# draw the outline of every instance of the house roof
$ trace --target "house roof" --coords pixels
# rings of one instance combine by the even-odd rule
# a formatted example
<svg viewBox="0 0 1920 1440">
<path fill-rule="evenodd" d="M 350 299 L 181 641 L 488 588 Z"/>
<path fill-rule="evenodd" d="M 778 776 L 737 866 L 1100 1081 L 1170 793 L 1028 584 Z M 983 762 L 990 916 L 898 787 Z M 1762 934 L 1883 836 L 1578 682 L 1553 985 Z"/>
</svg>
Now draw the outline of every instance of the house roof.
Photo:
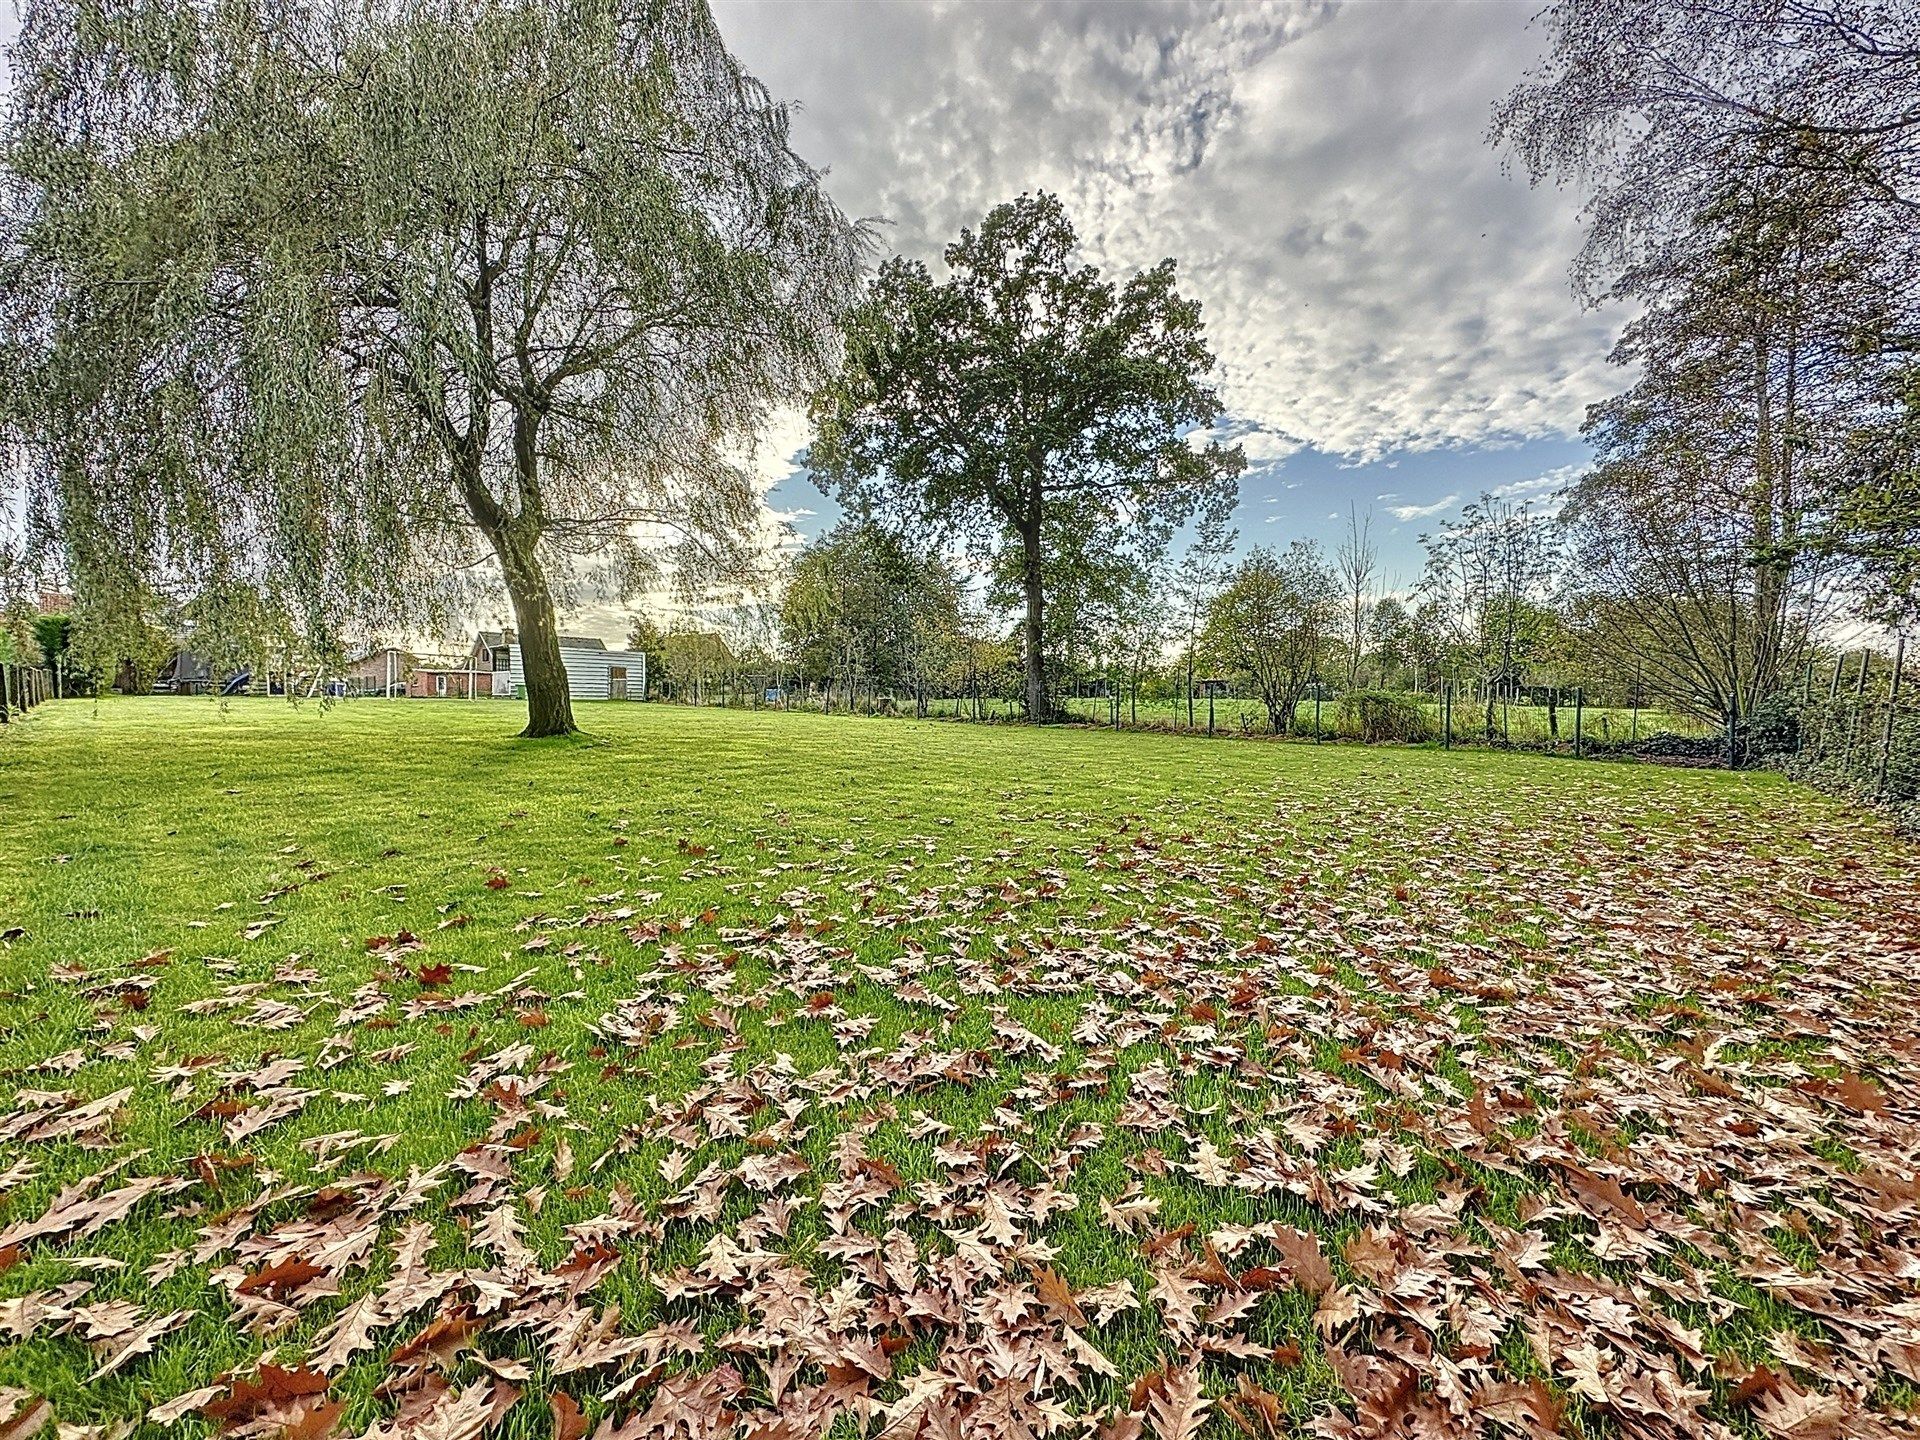
<svg viewBox="0 0 1920 1440">
<path fill-rule="evenodd" d="M 371 648 L 348 659 L 347 664 L 351 666 L 358 666 L 381 658 L 391 652 L 402 659 L 411 662 L 418 658 L 415 653 L 397 646 L 390 645 Z"/>
<path fill-rule="evenodd" d="M 561 635 L 557 641 L 562 648 L 604 651 L 608 648 L 606 642 L 596 637 L 588 637 Z M 513 642 L 507 633 L 499 630 L 481 630 L 477 636 L 477 643 L 491 649 Z"/>
</svg>

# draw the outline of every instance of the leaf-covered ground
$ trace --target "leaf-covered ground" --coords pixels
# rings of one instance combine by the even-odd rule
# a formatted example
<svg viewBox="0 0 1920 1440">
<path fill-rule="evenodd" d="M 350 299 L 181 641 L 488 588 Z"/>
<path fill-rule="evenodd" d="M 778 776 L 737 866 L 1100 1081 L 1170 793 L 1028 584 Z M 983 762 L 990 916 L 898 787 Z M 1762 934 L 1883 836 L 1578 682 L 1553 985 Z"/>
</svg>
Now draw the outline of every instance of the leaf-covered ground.
<svg viewBox="0 0 1920 1440">
<path fill-rule="evenodd" d="M 583 709 L 595 742 L 516 744 L 512 706 L 363 702 L 335 709 L 159 700 L 50 706 L 0 738 L 0 1435 L 153 1434 L 603 1437 L 1488 1436 L 1911 1435 L 1920 1374 L 1920 855 L 1880 825 L 1771 778 L 1507 757 L 610 706 Z"/>
</svg>

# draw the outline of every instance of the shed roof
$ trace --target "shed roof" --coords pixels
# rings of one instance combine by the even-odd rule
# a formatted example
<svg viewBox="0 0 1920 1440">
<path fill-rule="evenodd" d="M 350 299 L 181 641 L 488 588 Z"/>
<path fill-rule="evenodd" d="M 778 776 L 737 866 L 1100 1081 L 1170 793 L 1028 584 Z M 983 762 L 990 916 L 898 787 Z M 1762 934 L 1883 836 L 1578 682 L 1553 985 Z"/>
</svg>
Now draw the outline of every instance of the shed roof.
<svg viewBox="0 0 1920 1440">
<path fill-rule="evenodd" d="M 605 641 L 595 637 L 560 635 L 557 641 L 562 648 L 604 651 L 608 648 Z M 517 642 L 512 633 L 499 630 L 483 630 L 478 633 L 477 642 L 490 649 Z"/>
</svg>

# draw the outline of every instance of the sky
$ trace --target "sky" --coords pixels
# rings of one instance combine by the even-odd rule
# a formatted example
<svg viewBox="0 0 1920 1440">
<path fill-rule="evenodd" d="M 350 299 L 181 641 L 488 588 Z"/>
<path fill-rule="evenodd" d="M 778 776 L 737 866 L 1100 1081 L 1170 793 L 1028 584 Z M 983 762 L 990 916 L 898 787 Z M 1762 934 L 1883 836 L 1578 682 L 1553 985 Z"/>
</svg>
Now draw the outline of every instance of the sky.
<svg viewBox="0 0 1920 1440">
<path fill-rule="evenodd" d="M 1313 537 L 1332 553 L 1352 509 L 1371 514 L 1384 589 L 1405 590 L 1421 570 L 1420 540 L 1483 491 L 1545 497 L 1587 461 L 1577 432 L 1586 406 L 1625 385 L 1606 357 L 1622 316 L 1581 307 L 1567 277 L 1579 240 L 1578 197 L 1508 175 L 1485 137 L 1492 104 L 1538 59 L 1546 37 L 1530 20 L 1537 0 L 771 0 L 712 0 L 724 37 L 747 68 L 794 108 L 792 138 L 846 213 L 874 222 L 881 249 L 938 264 L 942 247 L 999 201 L 1039 188 L 1062 196 L 1088 258 L 1116 275 L 1174 256 L 1184 290 L 1201 301 L 1230 433 L 1249 456 L 1237 520 L 1243 548 Z M 807 538 L 829 527 L 838 513 L 797 463 L 808 438 L 801 415 L 779 417 L 752 454 L 770 512 Z M 589 604 L 570 617 L 577 628 L 622 634 L 624 607 Z M 0 0 L 0 43 L 16 28 L 11 5 Z"/>
<path fill-rule="evenodd" d="M 1237 521 L 1244 546 L 1312 537 L 1332 552 L 1352 507 L 1371 514 L 1384 577 L 1394 589 L 1412 584 L 1422 564 L 1419 540 L 1483 491 L 1545 496 L 1587 460 L 1577 434 L 1586 406 L 1624 385 L 1607 358 L 1621 316 L 1582 308 L 1567 277 L 1579 240 L 1578 197 L 1507 175 L 1485 136 L 1492 104 L 1537 60 L 1544 43 L 1532 0 L 1246 0 L 1051 0 L 1045 4 L 888 0 L 714 0 L 717 19 L 735 55 L 779 97 L 795 104 L 794 147 L 827 173 L 827 188 L 848 214 L 877 221 L 882 248 L 937 264 L 944 245 L 998 202 L 1037 188 L 1062 196 L 1089 259 L 1116 274 L 1175 257 L 1183 289 L 1201 301 L 1227 421 L 1249 457 Z M 771 504 L 807 536 L 830 525 L 836 512 L 792 460 L 806 440 L 798 419 L 780 425 L 761 453 Z"/>
</svg>

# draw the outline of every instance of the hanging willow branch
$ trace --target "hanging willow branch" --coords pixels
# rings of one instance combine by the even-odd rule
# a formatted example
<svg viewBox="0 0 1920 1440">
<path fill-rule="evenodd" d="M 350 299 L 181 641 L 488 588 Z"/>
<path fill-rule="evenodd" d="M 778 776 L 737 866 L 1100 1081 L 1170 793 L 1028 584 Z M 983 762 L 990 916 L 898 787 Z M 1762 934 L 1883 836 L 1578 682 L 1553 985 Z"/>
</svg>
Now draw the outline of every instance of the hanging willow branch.
<svg viewBox="0 0 1920 1440">
<path fill-rule="evenodd" d="M 419 620 L 479 549 L 497 556 L 526 630 L 552 615 L 548 573 L 588 554 L 627 578 L 677 558 L 723 569 L 741 564 L 757 498 L 731 456 L 777 403 L 806 393 L 837 360 L 837 319 L 857 288 L 864 242 L 788 144 L 787 115 L 730 57 L 704 5 L 690 0 L 387 0 L 337 7 L 268 0 L 162 4 L 47 0 L 29 8 L 13 62 L 19 85 L 7 128 L 4 335 L 13 374 L 5 414 L 85 604 L 136 614 L 155 595 L 179 602 L 233 596 L 311 636 Z M 635 515 L 667 549 L 643 552 Z"/>
</svg>

